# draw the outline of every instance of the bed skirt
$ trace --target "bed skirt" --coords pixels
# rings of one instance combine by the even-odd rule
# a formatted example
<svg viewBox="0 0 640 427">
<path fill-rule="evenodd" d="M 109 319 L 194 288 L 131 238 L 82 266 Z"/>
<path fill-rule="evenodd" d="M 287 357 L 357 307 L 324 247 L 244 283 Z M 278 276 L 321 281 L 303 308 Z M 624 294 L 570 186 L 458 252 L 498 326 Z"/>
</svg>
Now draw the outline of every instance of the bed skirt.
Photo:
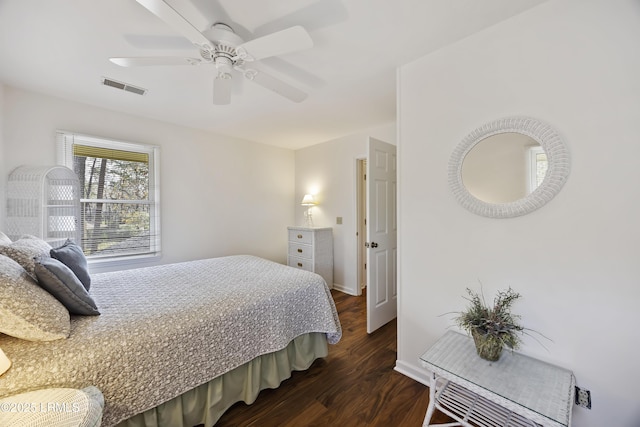
<svg viewBox="0 0 640 427">
<path fill-rule="evenodd" d="M 134 416 L 118 424 L 117 427 L 192 427 L 203 423 L 207 427 L 213 426 L 228 408 L 240 401 L 250 404 L 254 402 L 261 390 L 268 388 L 277 388 L 282 381 L 290 377 L 293 370 L 307 370 L 317 358 L 327 357 L 328 347 L 325 333 L 309 333 L 296 338 L 286 347 L 279 351 L 260 356 L 241 366 L 156 407 Z"/>
</svg>

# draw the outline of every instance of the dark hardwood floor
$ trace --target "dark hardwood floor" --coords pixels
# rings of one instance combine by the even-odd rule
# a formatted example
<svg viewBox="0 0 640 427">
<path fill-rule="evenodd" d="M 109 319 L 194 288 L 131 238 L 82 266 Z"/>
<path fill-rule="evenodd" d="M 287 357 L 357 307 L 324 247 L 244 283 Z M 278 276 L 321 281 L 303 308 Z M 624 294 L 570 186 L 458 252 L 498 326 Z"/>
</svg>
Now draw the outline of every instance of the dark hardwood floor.
<svg viewBox="0 0 640 427">
<path fill-rule="evenodd" d="M 329 345 L 329 355 L 324 359 L 316 360 L 308 371 L 295 372 L 275 390 L 263 390 L 252 405 L 247 405 L 242 402 L 236 404 L 226 412 L 216 425 L 225 427 L 254 426 L 259 427 L 280 426 L 298 427 L 305 426 L 336 426 L 345 427 L 356 426 L 413 427 L 421 426 L 428 403 L 429 388 L 393 370 L 396 359 L 396 320 L 370 335 L 366 334 L 366 301 L 364 296 L 356 297 L 333 291 L 343 330 L 342 340 L 336 345 Z M 449 420 L 444 415 L 437 413 L 432 421 Z"/>
</svg>

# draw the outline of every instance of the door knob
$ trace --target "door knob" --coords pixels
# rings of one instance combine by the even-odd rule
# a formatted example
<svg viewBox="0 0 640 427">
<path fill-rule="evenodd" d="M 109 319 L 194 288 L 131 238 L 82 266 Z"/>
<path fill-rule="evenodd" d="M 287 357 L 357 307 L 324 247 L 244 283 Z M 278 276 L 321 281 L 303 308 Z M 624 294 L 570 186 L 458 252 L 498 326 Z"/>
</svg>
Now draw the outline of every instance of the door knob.
<svg viewBox="0 0 640 427">
<path fill-rule="evenodd" d="M 378 244 L 374 242 L 371 242 L 371 248 L 377 248 L 378 246 Z"/>
</svg>

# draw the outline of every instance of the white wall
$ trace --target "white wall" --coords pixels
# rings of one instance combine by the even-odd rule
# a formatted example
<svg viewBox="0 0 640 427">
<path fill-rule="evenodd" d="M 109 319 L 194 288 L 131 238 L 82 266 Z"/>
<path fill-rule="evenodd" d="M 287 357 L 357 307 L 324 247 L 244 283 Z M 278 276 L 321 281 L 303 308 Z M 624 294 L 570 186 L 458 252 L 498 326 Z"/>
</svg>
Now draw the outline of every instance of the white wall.
<svg viewBox="0 0 640 427">
<path fill-rule="evenodd" d="M 479 279 L 488 295 L 510 286 L 523 295 L 514 308 L 526 326 L 541 332 L 553 340 L 545 349 L 527 337 L 522 351 L 573 370 L 579 385 L 592 391 L 593 410 L 574 406 L 574 427 L 638 426 L 640 418 L 640 367 L 640 311 L 637 306 L 640 300 L 640 202 L 638 186 L 640 182 L 640 2 L 633 0 L 553 0 L 403 67 L 399 73 L 399 258 L 400 262 L 398 370 L 425 380 L 426 372 L 419 367 L 418 358 L 452 323 L 451 316 L 440 315 L 466 307 L 462 297 L 467 286 L 477 289 Z M 533 214 L 511 219 L 489 219 L 472 214 L 458 205 L 447 185 L 447 163 L 457 143 L 478 126 L 503 116 L 520 114 L 535 117 L 552 125 L 564 137 L 572 156 L 572 172 L 557 198 Z"/>
<path fill-rule="evenodd" d="M 393 144 L 396 140 L 396 124 L 392 123 L 295 151 L 295 196 L 296 204 L 294 225 L 305 225 L 304 213 L 306 208 L 299 205 L 305 193 L 316 194 L 320 205 L 313 207 L 313 221 L 315 226 L 332 227 L 334 243 L 334 288 L 353 295 L 357 295 L 356 183 L 356 163 L 358 158 L 366 158 L 369 136 Z M 336 224 L 336 217 L 342 217 L 344 222 L 340 225 Z"/>
<path fill-rule="evenodd" d="M 54 98 L 6 86 L 4 90 L 2 143 L 0 147 L 2 156 L 1 167 L 5 172 L 0 175 L 0 186 L 5 187 L 7 174 L 14 168 L 22 164 L 55 164 L 55 131 L 59 129 L 119 140 L 159 145 L 161 165 L 162 258 L 151 263 L 164 263 L 241 253 L 250 253 L 280 262 L 286 262 L 286 226 L 293 222 L 294 184 L 294 151 L 203 132 Z M 4 225 L 4 209 L 0 216 Z"/>
<path fill-rule="evenodd" d="M 4 177 L 8 175 L 4 165 L 5 161 L 3 138 L 4 138 L 4 96 L 5 86 L 0 82 L 0 177 Z M 5 190 L 6 182 L 0 182 L 0 224 L 4 224 L 4 217 L 6 210 L 5 194 Z"/>
</svg>

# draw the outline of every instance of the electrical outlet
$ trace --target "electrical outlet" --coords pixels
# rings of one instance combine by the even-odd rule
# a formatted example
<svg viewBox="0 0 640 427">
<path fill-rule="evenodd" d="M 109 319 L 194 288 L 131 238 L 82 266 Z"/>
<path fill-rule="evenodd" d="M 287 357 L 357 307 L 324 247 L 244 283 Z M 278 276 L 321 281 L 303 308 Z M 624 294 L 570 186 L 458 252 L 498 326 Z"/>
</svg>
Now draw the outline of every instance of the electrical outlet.
<svg viewBox="0 0 640 427">
<path fill-rule="evenodd" d="M 579 388 L 577 385 L 575 388 L 575 404 L 579 406 L 587 408 L 587 409 L 591 409 L 591 392 L 588 390 Z"/>
</svg>

